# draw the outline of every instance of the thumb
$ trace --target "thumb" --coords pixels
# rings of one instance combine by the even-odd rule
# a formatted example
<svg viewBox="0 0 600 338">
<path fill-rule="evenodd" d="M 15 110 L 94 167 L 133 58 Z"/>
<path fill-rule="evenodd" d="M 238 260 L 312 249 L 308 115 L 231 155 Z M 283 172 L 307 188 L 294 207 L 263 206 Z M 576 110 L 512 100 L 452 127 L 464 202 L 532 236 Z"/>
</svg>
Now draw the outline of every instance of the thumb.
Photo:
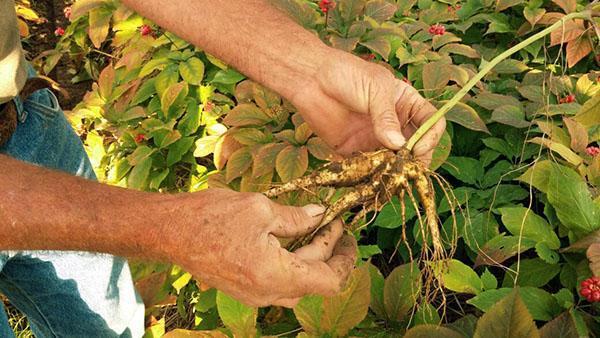
<svg viewBox="0 0 600 338">
<path fill-rule="evenodd" d="M 396 110 L 396 99 L 401 96 L 396 93 L 393 89 L 397 88 L 384 89 L 378 88 L 380 89 L 370 89 L 375 91 L 375 93 L 371 93 L 370 97 L 369 108 L 375 135 L 380 142 L 386 147 L 395 150 L 399 149 L 404 145 L 406 141 L 401 131 L 401 127 Z"/>
<path fill-rule="evenodd" d="M 275 204 L 274 211 L 276 218 L 271 227 L 271 234 L 272 234 L 278 237 L 297 237 L 311 232 L 319 225 L 325 211 L 325 207 L 314 204 L 310 204 L 303 207 L 286 206 L 278 204 Z"/>
</svg>

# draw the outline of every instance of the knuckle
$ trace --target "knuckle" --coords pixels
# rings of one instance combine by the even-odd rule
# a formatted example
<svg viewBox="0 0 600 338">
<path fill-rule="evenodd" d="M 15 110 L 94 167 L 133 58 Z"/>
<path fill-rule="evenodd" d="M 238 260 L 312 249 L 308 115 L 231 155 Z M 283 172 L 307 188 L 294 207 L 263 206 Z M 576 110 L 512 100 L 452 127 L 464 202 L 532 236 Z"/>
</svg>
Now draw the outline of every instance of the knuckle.
<svg viewBox="0 0 600 338">
<path fill-rule="evenodd" d="M 273 211 L 272 202 L 268 198 L 261 194 L 255 193 L 248 193 L 246 196 L 249 207 L 253 209 L 253 211 L 259 214 L 266 215 L 272 215 Z"/>
</svg>

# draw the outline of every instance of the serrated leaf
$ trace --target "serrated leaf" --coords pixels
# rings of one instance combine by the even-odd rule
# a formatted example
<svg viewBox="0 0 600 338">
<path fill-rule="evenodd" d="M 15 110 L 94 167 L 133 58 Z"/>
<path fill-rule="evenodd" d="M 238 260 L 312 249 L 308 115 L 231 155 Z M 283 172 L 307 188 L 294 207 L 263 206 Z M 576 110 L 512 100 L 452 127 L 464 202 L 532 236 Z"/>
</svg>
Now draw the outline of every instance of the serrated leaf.
<svg viewBox="0 0 600 338">
<path fill-rule="evenodd" d="M 540 137 L 536 137 L 528 141 L 529 142 L 542 145 L 557 153 L 570 163 L 575 166 L 580 165 L 583 161 L 583 159 L 566 146 L 560 143 L 558 143 L 548 139 Z"/>
<path fill-rule="evenodd" d="M 582 33 L 584 33 L 585 29 L 584 23 L 582 19 L 571 20 L 565 21 L 563 26 L 553 31 L 551 34 L 550 46 L 554 46 L 560 44 L 564 44 L 570 41 L 577 39 L 582 36 Z"/>
<path fill-rule="evenodd" d="M 475 267 L 482 265 L 497 265 L 512 257 L 518 253 L 521 253 L 534 247 L 535 242 L 529 239 L 524 239 L 514 236 L 506 236 L 503 233 L 487 241 L 478 251 L 478 255 L 475 261 Z"/>
<path fill-rule="evenodd" d="M 490 133 L 484 121 L 480 118 L 478 112 L 470 106 L 462 102 L 457 102 L 457 104 L 448 112 L 446 116 L 447 120 L 457 123 L 469 129 L 473 130 L 480 131 L 490 134 Z M 448 101 L 442 101 L 439 103 L 444 103 Z"/>
<path fill-rule="evenodd" d="M 295 178 L 301 177 L 306 171 L 308 167 L 308 152 L 306 147 L 297 147 L 293 145 L 288 145 L 277 155 L 275 165 L 276 171 L 283 182 L 287 182 Z"/>
<path fill-rule="evenodd" d="M 330 42 L 332 47 L 338 49 L 349 52 L 352 52 L 356 47 L 359 41 L 359 38 L 357 37 L 344 38 L 334 34 L 332 34 L 329 39 Z"/>
<path fill-rule="evenodd" d="M 540 334 L 541 338 L 580 338 L 572 318 L 569 312 L 567 311 L 552 320 L 544 325 L 540 330 Z"/>
<path fill-rule="evenodd" d="M 294 308 L 294 314 L 304 330 L 311 335 L 319 335 L 321 332 L 321 319 L 323 315 L 323 306 L 324 296 L 310 295 L 302 298 L 298 304 Z"/>
<path fill-rule="evenodd" d="M 476 59 L 480 58 L 480 54 L 474 49 L 471 47 L 467 45 L 454 43 L 450 43 L 442 47 L 439 51 L 442 53 L 455 54 L 464 56 L 470 58 Z"/>
<path fill-rule="evenodd" d="M 497 94 L 487 92 L 483 92 L 478 94 L 470 100 L 480 106 L 488 110 L 493 110 L 501 106 L 505 105 L 509 105 L 520 106 L 519 100 L 512 96 Z"/>
<path fill-rule="evenodd" d="M 270 1 L 276 6 L 281 9 L 285 12 L 293 19 L 299 24 L 306 28 L 313 28 L 317 23 L 320 17 L 319 13 L 316 10 L 310 3 L 305 1 L 299 0 L 278 0 L 274 1 Z"/>
<path fill-rule="evenodd" d="M 89 15 L 89 20 L 88 34 L 95 48 L 100 48 L 102 44 L 106 39 L 109 30 L 110 22 L 113 12 L 111 9 L 101 7 L 90 10 Z"/>
<path fill-rule="evenodd" d="M 515 236 L 523 236 L 535 241 L 536 242 L 542 242 L 547 244 L 549 248 L 554 249 L 560 248 L 560 241 L 553 229 L 546 221 L 546 220 L 536 214 L 531 209 L 518 206 L 516 207 L 507 207 L 498 209 L 502 216 L 502 221 L 506 228 Z"/>
<path fill-rule="evenodd" d="M 255 328 L 258 309 L 248 307 L 229 296 L 219 291 L 218 290 L 216 300 L 219 317 L 223 322 L 232 332 L 234 336 L 243 337 L 254 337 L 256 333 L 256 328 Z"/>
<path fill-rule="evenodd" d="M 475 331 L 474 338 L 504 337 L 507 338 L 532 338 L 539 337 L 539 333 L 531 316 L 521 298 L 518 289 L 515 289 L 501 300 L 482 316 L 479 320 Z"/>
<path fill-rule="evenodd" d="M 444 287 L 452 291 L 477 295 L 482 291 L 483 285 L 481 280 L 474 270 L 463 263 L 455 259 L 452 259 L 448 261 L 439 261 L 432 264 L 435 274 L 440 277 L 440 281 Z"/>
<path fill-rule="evenodd" d="M 252 164 L 252 155 L 248 147 L 244 147 L 239 149 L 232 153 L 228 161 L 225 174 L 226 183 L 230 184 L 229 183 L 235 179 L 241 176 Z"/>
<path fill-rule="evenodd" d="M 366 41 L 359 42 L 360 44 L 367 47 L 373 51 L 377 53 L 383 57 L 383 59 L 387 61 L 389 56 L 391 52 L 391 44 L 388 38 L 384 36 L 378 36 L 374 38 Z"/>
<path fill-rule="evenodd" d="M 366 4 L 366 0 L 344 0 L 338 2 L 335 10 L 339 12 L 342 20 L 347 23 L 354 21 L 356 17 L 363 13 Z"/>
<path fill-rule="evenodd" d="M 530 122 L 525 119 L 525 113 L 520 106 L 504 105 L 495 109 L 492 113 L 491 120 L 497 122 L 517 128 L 526 128 L 530 126 Z"/>
<path fill-rule="evenodd" d="M 580 61 L 593 51 L 593 48 L 588 37 L 584 35 L 576 39 L 572 40 L 567 43 L 566 54 L 567 63 L 569 68 L 573 67 Z"/>
<path fill-rule="evenodd" d="M 370 278 L 367 266 L 363 265 L 352 272 L 344 290 L 335 296 L 331 297 L 326 297 L 323 302 L 323 313 L 321 321 L 321 327 L 323 331 L 328 332 L 331 336 L 338 337 L 344 336 L 364 319 L 367 314 L 370 301 Z"/>
<path fill-rule="evenodd" d="M 557 252 L 549 248 L 547 244 L 543 242 L 538 242 L 535 246 L 535 250 L 537 254 L 540 258 L 541 259 L 547 263 L 552 264 L 557 264 L 559 261 L 560 257 Z"/>
<path fill-rule="evenodd" d="M 262 176 L 267 174 L 273 172 L 277 156 L 286 145 L 282 143 L 271 143 L 263 146 L 259 149 L 254 157 L 252 174 L 255 176 Z"/>
<path fill-rule="evenodd" d="M 570 145 L 572 149 L 578 152 L 584 152 L 589 142 L 587 129 L 581 124 L 572 118 L 564 117 L 563 121 L 569 133 L 571 141 Z"/>
<path fill-rule="evenodd" d="M 600 125 L 600 93 L 598 93 L 594 96 L 586 101 L 579 111 L 573 118 L 576 121 L 582 124 L 584 127 L 589 128 L 595 125 Z"/>
<path fill-rule="evenodd" d="M 526 1 L 524 0 L 496 0 L 496 11 L 498 11 L 499 12 L 509 8 L 520 4 Z"/>
<path fill-rule="evenodd" d="M 443 62 L 433 62 L 427 64 L 423 66 L 422 76 L 424 88 L 428 97 L 434 96 L 436 92 L 440 91 L 447 85 L 450 80 L 450 76 L 449 65 Z"/>
<path fill-rule="evenodd" d="M 192 57 L 186 61 L 179 64 L 179 71 L 181 76 L 186 82 L 190 84 L 199 86 L 200 85 L 204 75 L 204 65 L 202 61 L 196 57 Z"/>
<path fill-rule="evenodd" d="M 397 6 L 385 0 L 369 0 L 366 5 L 364 14 L 375 20 L 380 23 L 381 23 L 393 17 L 397 9 Z"/>
<path fill-rule="evenodd" d="M 489 290 L 496 289 L 498 285 L 498 282 L 495 276 L 486 268 L 484 272 L 480 277 L 483 285 L 484 290 Z"/>
<path fill-rule="evenodd" d="M 129 174 L 127 178 L 127 183 L 128 187 L 132 189 L 143 190 L 147 187 L 147 181 L 150 171 L 152 167 L 152 162 L 153 162 L 151 157 L 146 157 L 134 166 Z"/>
<path fill-rule="evenodd" d="M 231 110 L 223 120 L 224 123 L 230 126 L 237 126 L 239 127 L 255 125 L 256 126 L 261 126 L 267 123 L 271 120 L 269 116 L 256 106 L 253 104 L 245 104 L 240 104 Z"/>
<path fill-rule="evenodd" d="M 444 338 L 462 338 L 463 336 L 459 333 L 451 329 L 442 326 L 431 324 L 425 324 L 416 326 L 407 331 L 403 338 L 427 338 L 431 337 Z"/>
<path fill-rule="evenodd" d="M 560 313 L 562 309 L 553 295 L 541 289 L 532 287 L 518 287 L 522 300 L 526 307 L 531 317 L 535 320 L 542 320 L 547 321 L 553 318 Z M 472 305 L 485 312 L 489 312 L 501 299 L 515 290 L 512 288 L 499 288 L 501 289 L 485 291 L 478 295 L 468 300 L 467 303 Z"/>
<path fill-rule="evenodd" d="M 576 9 L 577 4 L 576 0 L 552 0 L 552 2 L 553 2 L 563 9 L 566 14 L 567 12 L 567 14 L 575 11 Z"/>
<path fill-rule="evenodd" d="M 174 104 L 177 101 L 182 97 L 186 96 L 188 91 L 187 88 L 187 84 L 184 82 L 181 82 L 170 85 L 161 96 L 161 109 L 166 115 Z"/>
<path fill-rule="evenodd" d="M 523 62 L 518 60 L 512 59 L 507 59 L 502 61 L 497 65 L 493 69 L 494 72 L 498 74 L 515 74 L 522 73 L 530 68 Z"/>
<path fill-rule="evenodd" d="M 332 160 L 338 157 L 337 156 L 331 147 L 328 146 L 321 138 L 317 137 L 313 137 L 307 141 L 307 148 L 311 155 L 318 159 L 323 160 Z"/>
<path fill-rule="evenodd" d="M 180 139 L 171 145 L 170 144 L 167 159 L 167 166 L 171 167 L 171 166 L 180 161 L 183 157 L 191 148 L 194 143 L 194 137 L 185 137 Z"/>
<path fill-rule="evenodd" d="M 230 134 L 237 141 L 241 144 L 246 145 L 254 145 L 259 143 L 263 143 L 267 141 L 266 135 L 261 131 L 255 128 L 239 128 L 241 129 L 232 130 Z"/>
<path fill-rule="evenodd" d="M 127 159 L 130 165 L 133 166 L 137 165 L 145 159 L 152 155 L 156 150 L 144 145 L 137 147 L 132 154 L 127 157 Z"/>
<path fill-rule="evenodd" d="M 395 321 L 402 321 L 416 303 L 417 298 L 420 292 L 420 272 L 417 266 L 412 263 L 408 263 L 395 268 L 385 280 L 384 289 L 384 305 L 386 314 L 389 319 Z"/>
<path fill-rule="evenodd" d="M 561 267 L 557 264 L 550 264 L 545 262 L 538 258 L 532 259 L 521 259 L 519 262 L 519 268 L 517 268 L 517 262 L 511 264 L 507 272 L 504 277 L 503 284 L 504 287 L 512 287 L 515 283 L 520 286 L 541 287 L 547 284 L 552 279 L 559 274 Z M 512 271 L 519 271 L 518 276 Z"/>
</svg>

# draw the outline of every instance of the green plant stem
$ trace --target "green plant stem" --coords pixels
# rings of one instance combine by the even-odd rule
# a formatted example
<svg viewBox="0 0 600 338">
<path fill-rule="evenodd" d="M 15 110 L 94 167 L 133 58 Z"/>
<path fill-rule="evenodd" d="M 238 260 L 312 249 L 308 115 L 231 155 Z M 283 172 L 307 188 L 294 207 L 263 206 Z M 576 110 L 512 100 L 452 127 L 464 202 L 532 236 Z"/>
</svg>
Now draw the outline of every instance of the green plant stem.
<svg viewBox="0 0 600 338">
<path fill-rule="evenodd" d="M 411 151 L 414 146 L 432 127 L 436 123 L 462 99 L 472 88 L 500 62 L 506 59 L 516 52 L 549 34 L 556 29 L 563 26 L 565 22 L 575 19 L 582 19 L 586 18 L 591 19 L 592 14 L 590 10 L 580 12 L 576 12 L 568 14 L 555 23 L 502 53 L 497 56 L 489 62 L 485 64 L 477 74 L 472 78 L 456 93 L 454 97 L 437 110 L 429 119 L 422 124 L 407 142 L 406 148 Z"/>
</svg>

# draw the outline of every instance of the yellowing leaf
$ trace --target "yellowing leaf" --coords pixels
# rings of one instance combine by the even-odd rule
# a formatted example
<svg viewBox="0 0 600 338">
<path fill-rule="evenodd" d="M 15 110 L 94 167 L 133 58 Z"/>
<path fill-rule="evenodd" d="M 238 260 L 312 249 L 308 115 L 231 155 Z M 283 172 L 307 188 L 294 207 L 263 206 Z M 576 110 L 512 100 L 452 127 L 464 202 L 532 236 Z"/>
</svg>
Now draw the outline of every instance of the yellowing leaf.
<svg viewBox="0 0 600 338">
<path fill-rule="evenodd" d="M 580 110 L 573 119 L 581 124 L 587 128 L 600 124 L 600 92 L 587 101 L 586 101 Z"/>
<path fill-rule="evenodd" d="M 593 51 L 592 46 L 588 37 L 584 35 L 578 38 L 568 42 L 566 50 L 566 56 L 569 68 L 573 67 L 581 60 Z"/>
<path fill-rule="evenodd" d="M 403 338 L 429 338 L 433 337 L 440 338 L 459 338 L 464 337 L 456 331 L 442 326 L 430 324 L 425 324 L 416 326 L 407 331 Z"/>
<path fill-rule="evenodd" d="M 102 43 L 104 42 L 108 34 L 111 16 L 112 16 L 112 11 L 108 9 L 101 8 L 97 8 L 89 11 L 89 23 L 88 34 L 95 48 L 100 48 Z"/>
<path fill-rule="evenodd" d="M 293 145 L 288 145 L 277 155 L 275 165 L 278 174 L 283 182 L 287 182 L 295 178 L 301 177 L 306 171 L 308 167 L 308 152 L 306 147 L 297 147 Z"/>
<path fill-rule="evenodd" d="M 578 152 L 584 152 L 589 142 L 588 139 L 588 133 L 586 128 L 581 124 L 574 119 L 565 117 L 563 120 L 566 127 L 569 133 L 571 140 L 570 146 L 574 150 Z"/>
<path fill-rule="evenodd" d="M 553 2 L 564 10 L 564 12 L 568 14 L 569 13 L 574 12 L 576 9 L 577 4 L 576 0 L 552 0 L 552 2 Z"/>
<path fill-rule="evenodd" d="M 227 338 L 228 336 L 224 333 L 220 331 L 216 330 L 209 331 L 205 330 L 194 330 L 176 329 L 166 333 L 162 338 Z"/>
<path fill-rule="evenodd" d="M 112 93 L 113 89 L 116 85 L 115 80 L 115 71 L 112 64 L 107 65 L 101 72 L 98 79 L 98 91 L 101 97 L 108 101 Z"/>
<path fill-rule="evenodd" d="M 323 302 L 323 314 L 321 322 L 321 327 L 323 331 L 330 333 L 330 336 L 337 337 L 345 336 L 349 330 L 353 328 L 363 320 L 367 314 L 370 301 L 370 278 L 367 265 L 363 265 L 353 271 L 344 290 L 335 296 L 325 298 Z"/>
<path fill-rule="evenodd" d="M 499 12 L 509 8 L 515 6 L 524 2 L 524 0 L 496 0 L 496 11 Z"/>
<path fill-rule="evenodd" d="M 551 34 L 551 46 L 557 45 L 563 43 L 563 44 L 575 39 L 580 38 L 585 29 L 585 27 L 582 19 L 577 19 L 575 20 L 570 20 L 565 22 L 563 26 L 555 30 Z"/>
<path fill-rule="evenodd" d="M 453 42 L 457 42 L 461 41 L 461 38 L 457 37 L 457 36 L 450 32 L 446 32 L 445 34 L 441 35 L 434 35 L 432 39 L 432 47 L 433 49 L 437 49 L 445 45 Z"/>
<path fill-rule="evenodd" d="M 223 120 L 224 123 L 230 126 L 248 126 L 253 125 L 260 126 L 265 124 L 270 121 L 269 116 L 263 112 L 263 111 L 253 104 L 246 103 L 244 104 L 240 104 L 231 110 Z"/>
<path fill-rule="evenodd" d="M 588 248 L 586 253 L 587 257 L 590 262 L 589 266 L 594 276 L 600 276 L 600 243 L 594 243 Z"/>
<path fill-rule="evenodd" d="M 71 10 L 71 15 L 70 20 L 74 21 L 81 16 L 84 15 L 90 11 L 103 5 L 109 1 L 107 0 L 78 0 L 73 3 Z"/>
<path fill-rule="evenodd" d="M 309 123 L 303 123 L 295 129 L 294 139 L 300 144 L 302 144 L 306 143 L 309 138 L 312 134 L 313 133 L 308 124 Z"/>
<path fill-rule="evenodd" d="M 474 270 L 458 260 L 452 259 L 448 261 L 439 261 L 432 264 L 433 269 L 444 287 L 455 292 L 466 293 L 477 295 L 482 291 L 483 285 L 481 280 Z"/>
<path fill-rule="evenodd" d="M 244 147 L 239 149 L 232 153 L 228 161 L 226 169 L 225 178 L 228 184 L 235 179 L 241 176 L 251 165 L 253 160 L 250 151 L 248 147 Z"/>
<path fill-rule="evenodd" d="M 488 338 L 492 337 L 515 338 L 539 338 L 540 336 L 532 317 L 519 295 L 517 287 L 513 291 L 497 303 L 479 319 L 475 331 L 474 338 Z"/>
<path fill-rule="evenodd" d="M 252 174 L 255 176 L 262 176 L 272 172 L 275 167 L 275 163 L 277 156 L 286 145 L 282 143 L 271 143 L 263 146 L 259 149 L 254 157 Z"/>
<path fill-rule="evenodd" d="M 542 145 L 559 154 L 567 161 L 575 166 L 577 166 L 583 162 L 583 160 L 580 156 L 575 153 L 570 149 L 564 145 L 541 137 L 537 137 L 527 141 L 529 142 L 538 144 Z"/>
<path fill-rule="evenodd" d="M 19 18 L 17 21 L 19 32 L 20 37 L 25 38 L 29 36 L 30 32 L 29 33 L 29 28 L 26 22 Z"/>
<path fill-rule="evenodd" d="M 423 85 L 425 90 L 426 96 L 430 97 L 435 96 L 435 94 L 443 89 L 447 85 L 450 80 L 450 74 L 448 64 L 443 62 L 433 62 L 427 64 L 423 66 L 422 76 L 423 80 Z"/>
<path fill-rule="evenodd" d="M 393 4 L 386 0 L 372 0 L 366 3 L 365 10 L 365 15 L 381 23 L 393 17 L 397 9 L 397 6 Z"/>
<path fill-rule="evenodd" d="M 167 115 L 172 105 L 177 101 L 180 96 L 186 96 L 188 91 L 187 88 L 187 84 L 184 82 L 180 82 L 172 85 L 167 88 L 162 95 L 160 99 L 161 103 L 161 110 Z"/>
<path fill-rule="evenodd" d="M 321 334 L 321 319 L 323 315 L 323 306 L 324 297 L 316 295 L 304 296 L 294 308 L 294 313 L 298 321 L 306 332 L 311 335 L 317 335 Z"/>
<path fill-rule="evenodd" d="M 525 7 L 523 12 L 524 16 L 529 23 L 530 23 L 532 27 L 536 25 L 538 22 L 543 16 L 546 12 L 546 10 L 542 8 L 533 8 Z"/>
<path fill-rule="evenodd" d="M 467 128 L 472 130 L 481 131 L 489 134 L 490 133 L 485 123 L 479 116 L 477 112 L 470 106 L 462 102 L 459 102 L 447 113 L 446 117 L 448 120 L 459 124 Z M 444 103 L 447 101 L 442 101 L 439 103 Z"/>
<path fill-rule="evenodd" d="M 200 85 L 204 75 L 204 65 L 202 61 L 196 57 L 192 57 L 186 61 L 179 64 L 179 71 L 181 76 L 184 80 L 190 84 L 195 85 Z"/>
</svg>

